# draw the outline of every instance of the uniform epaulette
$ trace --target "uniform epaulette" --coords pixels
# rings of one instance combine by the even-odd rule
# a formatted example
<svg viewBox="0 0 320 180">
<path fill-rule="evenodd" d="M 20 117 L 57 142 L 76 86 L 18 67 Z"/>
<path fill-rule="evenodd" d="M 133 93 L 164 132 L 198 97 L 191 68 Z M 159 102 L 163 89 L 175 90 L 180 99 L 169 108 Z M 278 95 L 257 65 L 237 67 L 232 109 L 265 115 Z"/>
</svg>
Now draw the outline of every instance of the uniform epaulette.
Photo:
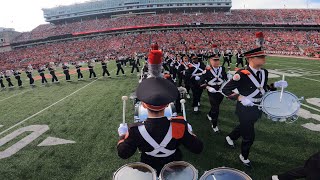
<svg viewBox="0 0 320 180">
<path fill-rule="evenodd" d="M 129 124 L 128 127 L 129 129 L 135 127 L 137 127 L 143 125 L 143 123 L 141 122 L 136 122 L 138 123 Z"/>
<path fill-rule="evenodd" d="M 251 74 L 250 71 L 244 69 L 239 71 L 241 72 L 241 73 L 246 75 L 250 75 Z"/>
<path fill-rule="evenodd" d="M 206 69 L 208 71 L 210 71 L 212 68 L 209 66 L 207 66 Z"/>
<path fill-rule="evenodd" d="M 188 67 L 191 68 L 194 66 L 192 64 L 188 64 Z"/>
<path fill-rule="evenodd" d="M 177 116 L 179 117 L 174 117 L 170 120 L 172 124 L 172 137 L 176 139 L 181 139 L 184 135 L 186 127 L 186 123 L 187 124 L 184 117 L 182 116 Z"/>
</svg>

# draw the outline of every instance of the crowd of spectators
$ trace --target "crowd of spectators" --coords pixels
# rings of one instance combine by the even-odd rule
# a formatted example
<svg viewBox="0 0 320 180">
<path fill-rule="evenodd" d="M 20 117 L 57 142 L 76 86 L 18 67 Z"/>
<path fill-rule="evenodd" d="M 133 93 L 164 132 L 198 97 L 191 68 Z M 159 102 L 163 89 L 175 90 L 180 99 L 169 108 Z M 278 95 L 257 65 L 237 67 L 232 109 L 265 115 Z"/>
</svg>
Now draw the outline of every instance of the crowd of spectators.
<svg viewBox="0 0 320 180">
<path fill-rule="evenodd" d="M 303 10 L 299 9 L 274 9 L 272 10 L 232 10 L 228 12 L 184 13 L 159 14 L 153 15 L 142 15 L 126 17 L 110 18 L 103 18 L 88 20 L 78 20 L 77 22 L 58 24 L 46 24 L 40 25 L 30 32 L 23 33 L 15 39 L 15 42 L 21 42 L 33 40 L 42 39 L 49 37 L 69 34 L 78 32 L 95 31 L 102 31 L 106 29 L 133 26 L 141 26 L 159 24 L 186 24 L 195 23 L 218 24 L 246 24 L 269 23 L 267 24 L 276 23 L 308 24 L 320 24 L 320 10 L 306 9 Z"/>
<path fill-rule="evenodd" d="M 227 49 L 236 50 L 240 49 L 247 50 L 255 46 L 255 32 L 260 31 L 256 29 L 249 30 L 245 29 L 238 30 L 234 29 L 194 29 L 190 30 L 170 31 L 157 31 L 140 33 L 136 33 L 89 38 L 83 38 L 79 40 L 65 41 L 45 44 L 31 47 L 16 49 L 8 52 L 0 53 L 0 68 L 5 69 L 24 67 L 30 64 L 46 64 L 50 62 L 72 62 L 80 60 L 85 60 L 98 57 L 103 57 L 112 55 L 121 56 L 132 56 L 135 52 L 142 53 L 147 53 L 151 42 L 157 42 L 164 51 L 182 52 L 195 51 L 201 51 L 205 52 L 212 51 L 212 45 L 216 43 L 221 51 Z M 274 54 L 297 55 L 305 55 L 316 56 L 319 49 L 320 41 L 320 34 L 316 31 L 297 31 L 275 30 L 263 30 L 265 37 L 265 47 L 268 53 Z"/>
</svg>

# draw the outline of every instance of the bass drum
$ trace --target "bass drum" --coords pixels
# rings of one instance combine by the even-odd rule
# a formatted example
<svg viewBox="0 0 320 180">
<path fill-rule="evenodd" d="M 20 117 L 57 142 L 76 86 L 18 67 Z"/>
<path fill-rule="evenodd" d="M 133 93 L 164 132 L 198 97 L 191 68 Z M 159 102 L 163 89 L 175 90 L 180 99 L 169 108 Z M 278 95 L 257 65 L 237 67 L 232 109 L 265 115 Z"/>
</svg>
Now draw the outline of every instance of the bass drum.
<svg viewBox="0 0 320 180">
<path fill-rule="evenodd" d="M 148 165 L 143 163 L 137 162 L 138 163 L 133 163 L 127 164 L 118 169 L 114 174 L 113 179 L 114 180 L 157 180 L 157 176 L 156 172 L 153 168 Z"/>
<path fill-rule="evenodd" d="M 177 162 L 172 162 L 164 166 L 160 174 L 159 180 L 198 180 L 198 172 L 193 165 L 183 161 L 175 161 Z"/>
<path fill-rule="evenodd" d="M 245 173 L 236 169 L 224 167 L 220 168 L 216 168 L 211 170 L 204 173 L 199 180 L 252 180 L 250 176 L 249 176 Z"/>
<path fill-rule="evenodd" d="M 141 122 L 145 121 L 148 117 L 148 112 L 146 108 L 144 108 L 141 102 L 139 102 L 135 104 L 134 123 L 135 122 Z M 174 103 L 170 103 L 168 107 L 165 110 L 165 116 L 169 119 L 173 118 L 171 117 L 176 117 L 177 115 L 176 109 Z"/>
<path fill-rule="evenodd" d="M 260 103 L 260 108 L 268 117 L 270 119 L 274 121 L 290 119 L 292 120 L 296 120 L 298 118 L 297 114 L 300 108 L 301 104 L 299 99 L 293 94 L 289 92 L 285 91 L 283 93 L 282 100 L 280 103 L 280 98 L 281 92 L 279 91 L 273 91 L 266 93 L 262 98 L 261 105 Z"/>
</svg>

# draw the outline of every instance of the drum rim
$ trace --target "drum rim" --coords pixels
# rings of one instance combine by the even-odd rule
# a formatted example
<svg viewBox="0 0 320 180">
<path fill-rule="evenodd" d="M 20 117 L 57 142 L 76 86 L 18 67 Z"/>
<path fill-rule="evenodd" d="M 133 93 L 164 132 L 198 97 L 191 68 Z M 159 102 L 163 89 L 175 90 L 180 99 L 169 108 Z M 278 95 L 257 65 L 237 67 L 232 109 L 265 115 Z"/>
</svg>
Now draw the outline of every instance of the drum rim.
<svg viewBox="0 0 320 180">
<path fill-rule="evenodd" d="M 244 172 L 234 168 L 224 167 L 219 167 L 217 168 L 216 168 L 206 171 L 205 172 L 200 178 L 199 180 L 206 180 L 203 178 L 206 178 L 208 174 L 214 172 L 212 171 L 221 170 L 232 170 L 236 172 L 240 172 L 239 173 L 244 175 L 248 177 L 249 179 L 247 180 L 252 180 L 252 179 L 249 175 Z"/>
<path fill-rule="evenodd" d="M 129 166 L 130 165 L 140 165 L 145 167 L 149 169 L 149 171 L 150 169 L 153 177 L 153 180 L 157 180 L 157 175 L 156 170 L 151 167 L 150 165 L 140 162 L 132 162 L 134 163 L 129 163 L 122 166 L 118 169 L 117 170 L 114 174 L 113 176 L 113 180 L 117 180 L 115 179 L 118 172 L 125 167 Z"/>
<path fill-rule="evenodd" d="M 164 180 L 163 177 L 164 170 L 169 166 L 172 165 L 187 165 L 188 167 L 192 167 L 190 168 L 195 172 L 194 175 L 193 180 L 197 180 L 198 178 L 198 170 L 191 164 L 185 161 L 174 161 L 172 162 L 171 162 L 167 164 L 162 168 L 159 176 L 159 180 Z"/>
<path fill-rule="evenodd" d="M 263 96 L 261 100 L 262 110 L 264 113 L 273 118 L 286 118 L 284 119 L 289 118 L 295 116 L 298 112 L 301 106 L 301 104 L 298 97 L 294 94 L 288 91 L 284 91 L 283 93 L 285 93 L 289 94 L 294 97 L 297 101 L 298 103 L 299 101 L 299 108 L 297 108 L 297 110 L 289 115 L 285 116 L 276 116 L 269 113 L 263 105 L 266 98 L 270 95 L 275 93 L 279 93 L 282 91 L 270 91 L 268 92 Z"/>
</svg>

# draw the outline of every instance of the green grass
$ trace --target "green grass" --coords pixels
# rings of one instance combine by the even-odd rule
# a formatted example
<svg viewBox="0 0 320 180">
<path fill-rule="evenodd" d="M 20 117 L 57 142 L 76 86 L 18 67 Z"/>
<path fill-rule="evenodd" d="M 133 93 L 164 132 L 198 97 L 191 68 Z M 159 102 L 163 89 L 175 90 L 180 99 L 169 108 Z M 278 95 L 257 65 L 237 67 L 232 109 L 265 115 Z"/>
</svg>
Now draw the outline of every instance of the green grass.
<svg viewBox="0 0 320 180">
<path fill-rule="evenodd" d="M 101 179 L 112 179 L 113 172 L 126 163 L 139 161 L 139 153 L 127 160 L 121 160 L 117 155 L 116 146 L 118 138 L 117 129 L 122 118 L 122 105 L 121 96 L 131 94 L 137 86 L 137 77 L 129 74 L 129 68 L 125 68 L 128 76 L 109 79 L 99 79 L 71 96 L 0 136 L 1 138 L 19 128 L 37 124 L 50 126 L 50 130 L 11 157 L 0 160 L 0 180 L 11 179 L 15 180 L 22 179 L 57 179 L 61 180 L 68 179 L 82 180 Z M 234 114 L 235 108 L 233 101 L 224 100 L 222 105 L 219 125 L 222 132 L 217 135 L 213 134 L 209 122 L 205 117 L 210 108 L 206 92 L 202 98 L 201 114 L 192 114 L 191 101 L 187 101 L 187 117 L 198 137 L 203 140 L 205 147 L 202 155 L 195 155 L 184 150 L 184 160 L 193 164 L 199 171 L 199 177 L 205 171 L 217 167 L 225 166 L 236 168 L 247 172 L 253 179 L 263 180 L 272 175 L 303 164 L 307 157 L 319 150 L 320 144 L 320 136 L 318 132 L 313 132 L 303 128 L 301 124 L 316 121 L 300 119 L 294 124 L 275 123 L 265 118 L 260 119 L 256 124 L 256 139 L 251 151 L 250 158 L 253 163 L 254 169 L 249 171 L 242 166 L 238 159 L 241 141 L 237 141 L 237 148 L 233 150 L 228 149 L 224 144 L 224 138 L 238 123 Z M 0 133 L 6 129 L 65 97 L 93 81 L 66 83 L 60 76 L 61 83 L 51 85 L 47 87 L 41 87 L 39 81 L 35 82 L 38 86 L 30 91 L 25 76 L 23 77 L 25 88 L 21 89 L 8 90 L 0 92 L 0 124 L 5 126 L 0 129 Z M 269 57 L 266 68 L 285 70 L 295 68 L 305 69 L 316 72 L 320 70 L 320 61 Z M 320 98 L 320 82 L 308 80 L 297 77 L 288 77 L 289 86 L 287 90 L 299 96 L 303 96 L 307 98 L 316 97 Z M 45 147 L 36 146 L 49 136 L 76 141 L 75 144 L 62 145 Z M 0 150 L 5 149 L 30 133 L 25 133 L 18 138 L 2 146 Z M 133 105 L 129 102 L 127 121 L 133 121 Z M 96 66 L 96 73 L 101 75 L 101 66 Z M 309 78 L 320 80 L 320 76 L 310 76 Z M 108 70 L 113 70 L 116 66 L 112 64 Z M 84 76 L 88 79 L 88 72 L 84 72 Z M 273 82 L 281 78 L 269 80 Z M 19 93 L 24 93 L 16 96 L 10 97 Z M 74 74 L 71 79 L 76 79 Z"/>
</svg>

